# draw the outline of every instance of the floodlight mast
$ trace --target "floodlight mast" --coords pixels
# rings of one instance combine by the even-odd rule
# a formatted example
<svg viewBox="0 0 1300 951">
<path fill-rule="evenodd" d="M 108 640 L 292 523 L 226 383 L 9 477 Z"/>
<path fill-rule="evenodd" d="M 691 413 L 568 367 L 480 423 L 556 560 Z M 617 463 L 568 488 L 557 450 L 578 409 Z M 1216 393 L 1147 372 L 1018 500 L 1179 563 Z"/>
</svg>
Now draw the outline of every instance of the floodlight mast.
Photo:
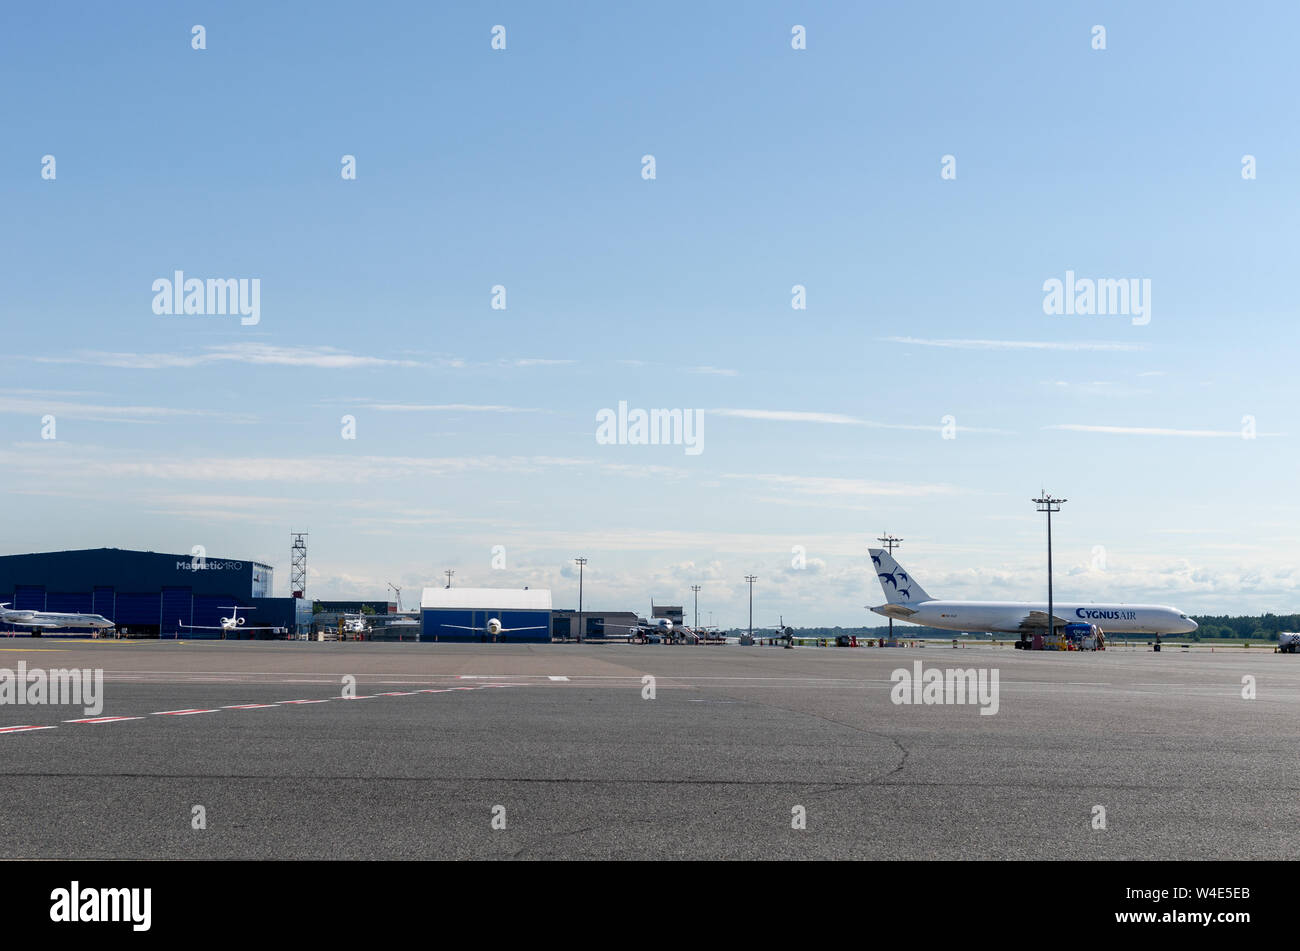
<svg viewBox="0 0 1300 951">
<path fill-rule="evenodd" d="M 1049 636 L 1054 636 L 1054 615 L 1052 546 L 1051 515 L 1055 512 L 1060 512 L 1062 504 L 1069 500 L 1061 498 L 1053 498 L 1050 493 L 1042 492 L 1039 497 L 1031 500 L 1036 504 L 1038 512 L 1046 513 L 1047 517 L 1048 594 L 1048 603 L 1047 626 Z"/>
</svg>

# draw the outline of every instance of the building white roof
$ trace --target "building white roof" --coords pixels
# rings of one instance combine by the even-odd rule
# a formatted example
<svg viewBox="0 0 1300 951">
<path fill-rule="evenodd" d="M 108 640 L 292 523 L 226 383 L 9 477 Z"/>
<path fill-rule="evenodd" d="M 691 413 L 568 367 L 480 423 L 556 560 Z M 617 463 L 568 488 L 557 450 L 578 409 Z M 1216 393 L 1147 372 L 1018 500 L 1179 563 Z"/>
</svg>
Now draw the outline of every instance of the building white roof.
<svg viewBox="0 0 1300 951">
<path fill-rule="evenodd" d="M 535 588 L 521 589 L 479 588 L 456 587 L 425 587 L 422 592 L 421 609 L 503 610 L 552 611 L 552 600 L 550 589 Z"/>
</svg>

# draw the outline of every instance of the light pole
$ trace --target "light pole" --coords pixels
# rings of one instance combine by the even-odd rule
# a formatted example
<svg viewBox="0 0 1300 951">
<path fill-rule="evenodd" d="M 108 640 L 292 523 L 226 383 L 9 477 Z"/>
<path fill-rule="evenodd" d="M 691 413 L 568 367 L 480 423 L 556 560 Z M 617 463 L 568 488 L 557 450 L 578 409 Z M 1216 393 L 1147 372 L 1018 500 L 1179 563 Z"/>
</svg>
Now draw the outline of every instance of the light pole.
<svg viewBox="0 0 1300 951">
<path fill-rule="evenodd" d="M 578 621 L 577 641 L 581 643 L 582 637 L 583 599 L 583 569 L 588 560 L 586 557 L 579 557 L 574 559 L 579 568 L 580 574 L 579 608 Z"/>
<path fill-rule="evenodd" d="M 444 571 L 444 573 L 447 577 L 447 584 L 446 586 L 449 590 L 452 586 L 452 578 L 455 574 L 455 570 L 449 569 Z"/>
<path fill-rule="evenodd" d="M 878 537 L 878 541 L 882 543 L 892 558 L 894 548 L 899 546 L 903 539 L 893 536 L 888 532 L 884 536 Z M 894 646 L 893 623 L 893 618 L 889 616 L 888 621 L 889 629 L 888 642 L 890 646 Z"/>
<path fill-rule="evenodd" d="M 745 578 L 749 585 L 749 623 L 748 632 L 751 642 L 753 636 L 752 613 L 752 603 L 753 583 L 757 580 L 757 576 L 751 575 L 746 575 Z"/>
<path fill-rule="evenodd" d="M 1047 625 L 1049 637 L 1054 635 L 1054 608 L 1052 574 L 1052 549 L 1051 516 L 1052 512 L 1059 512 L 1061 505 L 1069 500 L 1063 499 L 1055 499 L 1049 493 L 1043 492 L 1041 497 L 1031 500 L 1036 503 L 1038 512 L 1043 512 L 1047 514 L 1047 544 L 1048 566 L 1048 602 Z M 1022 633 L 1022 641 L 1025 639 Z"/>
<path fill-rule="evenodd" d="M 694 623 L 696 630 L 699 627 L 698 594 L 701 589 L 700 585 L 696 584 L 691 586 L 691 589 L 694 593 Z"/>
</svg>

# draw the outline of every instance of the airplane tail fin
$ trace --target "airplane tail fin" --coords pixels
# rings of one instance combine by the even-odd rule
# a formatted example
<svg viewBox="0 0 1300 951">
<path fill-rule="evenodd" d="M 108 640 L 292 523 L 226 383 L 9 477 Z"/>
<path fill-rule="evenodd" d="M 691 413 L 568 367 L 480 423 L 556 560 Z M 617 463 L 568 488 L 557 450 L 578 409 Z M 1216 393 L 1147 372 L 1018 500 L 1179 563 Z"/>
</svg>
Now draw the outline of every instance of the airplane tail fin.
<svg viewBox="0 0 1300 951">
<path fill-rule="evenodd" d="M 888 603 L 892 604 L 913 603 L 934 600 L 895 560 L 888 552 L 882 549 L 869 549 L 873 569 L 877 575 Z"/>
</svg>

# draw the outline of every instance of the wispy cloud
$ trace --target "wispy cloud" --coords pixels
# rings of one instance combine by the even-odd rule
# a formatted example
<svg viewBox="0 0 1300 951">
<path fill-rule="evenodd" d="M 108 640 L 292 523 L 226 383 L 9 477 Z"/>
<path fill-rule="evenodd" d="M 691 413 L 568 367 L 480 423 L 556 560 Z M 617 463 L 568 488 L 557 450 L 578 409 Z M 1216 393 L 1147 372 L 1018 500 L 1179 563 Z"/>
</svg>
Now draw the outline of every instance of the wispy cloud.
<svg viewBox="0 0 1300 951">
<path fill-rule="evenodd" d="M 903 483 L 821 476 L 740 473 L 723 475 L 724 479 L 757 481 L 772 487 L 778 487 L 801 493 L 820 496 L 870 496 L 921 497 L 962 494 L 965 490 L 950 484 Z"/>
<path fill-rule="evenodd" d="M 980 339 L 963 339 L 955 338 L 937 339 L 892 336 L 881 338 L 888 342 L 931 347 L 972 350 L 988 350 L 1077 351 L 1126 352 L 1146 350 L 1146 345 L 1107 342 L 1065 341 L 1028 341 Z"/>
<path fill-rule="evenodd" d="M 396 403 L 365 403 L 364 408 L 387 412 L 455 412 L 514 413 L 536 413 L 551 412 L 542 409 L 489 404 L 418 404 Z"/>
<path fill-rule="evenodd" d="M 711 366 L 697 366 L 688 368 L 687 372 L 698 374 L 713 375 L 729 377 L 735 377 L 739 375 L 738 371 L 733 369 L 720 368 Z"/>
<path fill-rule="evenodd" d="M 761 420 L 789 422 L 810 422 L 843 425 L 864 425 L 867 421 L 851 416 L 835 413 L 781 410 L 721 408 L 708 410 L 709 414 L 731 417 Z"/>
<path fill-rule="evenodd" d="M 739 408 L 719 408 L 705 411 L 712 415 L 768 421 L 860 426 L 865 428 L 912 431 L 939 432 L 945 428 L 939 424 L 921 424 L 885 423 L 844 414 L 812 411 L 774 410 Z M 1015 435 L 1012 431 L 983 427 L 955 426 L 957 432 L 988 434 Z"/>
<path fill-rule="evenodd" d="M 161 369 L 190 368 L 209 364 L 230 363 L 308 367 L 327 369 L 343 369 L 389 367 L 416 367 L 429 364 L 413 360 L 366 356 L 331 347 L 287 347 L 255 342 L 207 346 L 200 352 L 181 353 L 127 352 L 84 350 L 68 355 L 53 357 L 32 357 L 33 361 L 45 363 L 77 363 L 128 369 Z"/>
<path fill-rule="evenodd" d="M 1229 438 L 1244 439 L 1242 430 L 1202 430 L 1155 427 L 1133 427 L 1106 425 L 1068 424 L 1055 424 L 1043 427 L 1044 429 L 1111 434 L 1147 436 L 1164 436 L 1202 438 Z M 1280 433 L 1254 433 L 1258 437 L 1283 435 Z"/>
<path fill-rule="evenodd" d="M 2 391 L 0 395 L 0 413 L 38 418 L 47 415 L 87 421 L 156 424 L 172 419 L 196 417 L 213 417 L 249 421 L 252 416 L 167 406 L 131 405 L 115 405 L 100 403 L 88 403 L 55 398 L 39 398 L 9 395 L 25 391 Z"/>
</svg>

